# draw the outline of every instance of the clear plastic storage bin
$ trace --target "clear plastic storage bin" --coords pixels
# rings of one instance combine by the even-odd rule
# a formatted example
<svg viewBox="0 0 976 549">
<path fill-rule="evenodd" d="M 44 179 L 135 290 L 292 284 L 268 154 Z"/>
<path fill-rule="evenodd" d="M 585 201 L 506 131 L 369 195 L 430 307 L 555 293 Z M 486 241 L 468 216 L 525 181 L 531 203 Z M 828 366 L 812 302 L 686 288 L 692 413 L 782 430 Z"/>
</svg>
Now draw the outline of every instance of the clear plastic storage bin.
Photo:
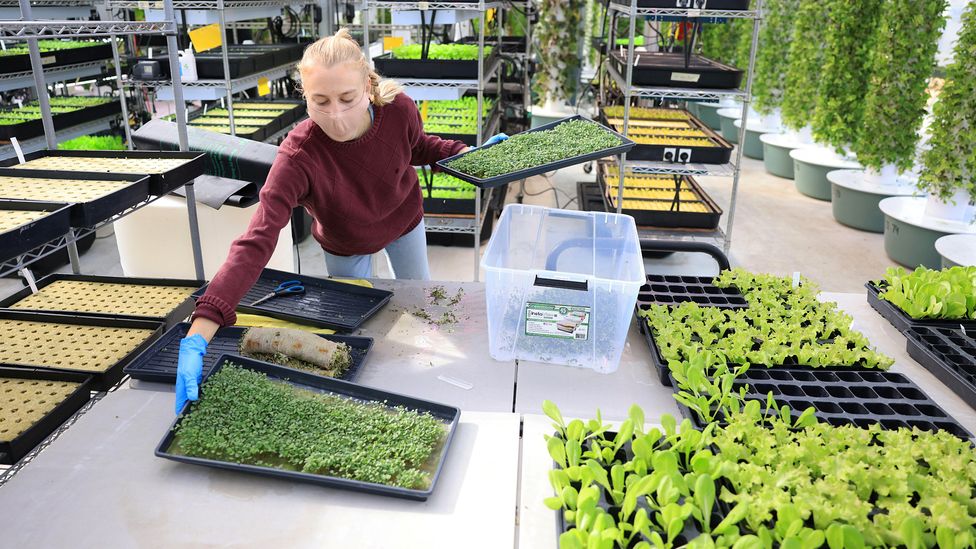
<svg viewBox="0 0 976 549">
<path fill-rule="evenodd" d="M 643 262 L 634 220 L 629 216 L 596 212 L 580 212 L 513 204 L 505 207 L 481 263 L 485 270 L 490 353 L 497 360 L 519 359 L 577 366 L 607 373 L 616 371 L 625 344 L 639 289 L 646 282 Z"/>
</svg>

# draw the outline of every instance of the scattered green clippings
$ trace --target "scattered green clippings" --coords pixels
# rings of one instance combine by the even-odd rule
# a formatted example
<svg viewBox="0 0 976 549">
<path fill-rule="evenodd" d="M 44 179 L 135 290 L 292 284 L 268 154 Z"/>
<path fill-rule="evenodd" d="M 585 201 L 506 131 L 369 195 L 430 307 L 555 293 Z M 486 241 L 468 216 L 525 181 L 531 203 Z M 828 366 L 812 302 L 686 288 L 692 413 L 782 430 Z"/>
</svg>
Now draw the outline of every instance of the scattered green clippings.
<svg viewBox="0 0 976 549">
<path fill-rule="evenodd" d="M 513 136 L 499 144 L 466 153 L 448 164 L 453 169 L 477 178 L 489 178 L 615 147 L 621 143 L 620 139 L 598 124 L 585 120 L 571 120 L 558 125 L 550 130 L 526 132 Z"/>
<path fill-rule="evenodd" d="M 187 414 L 175 429 L 176 435 L 171 451 L 179 454 L 223 461 L 317 474 L 414 489 L 423 489 L 430 485 L 430 473 L 446 434 L 445 426 L 433 416 L 379 403 L 364 403 L 329 394 L 315 392 L 270 379 L 263 374 L 228 363 L 204 382 L 200 400 L 191 404 Z"/>
<path fill-rule="evenodd" d="M 428 59 L 447 60 L 478 60 L 478 45 L 456 44 L 431 44 L 428 51 Z M 393 57 L 397 59 L 421 59 L 422 47 L 420 44 L 411 44 L 397 47 L 392 50 Z M 486 59 L 491 53 L 492 47 L 486 45 L 484 48 L 484 55 Z"/>
<path fill-rule="evenodd" d="M 464 289 L 460 287 L 454 296 L 450 296 L 443 286 L 434 286 L 428 293 L 428 299 L 432 309 L 428 309 L 419 307 L 415 307 L 411 314 L 426 321 L 431 325 L 442 326 L 457 324 L 460 320 L 453 307 L 460 303 L 464 295 Z"/>
<path fill-rule="evenodd" d="M 429 298 L 432 305 L 437 305 L 442 299 L 447 299 L 447 295 L 444 286 L 436 286 L 432 288 L 429 294 Z"/>
<path fill-rule="evenodd" d="M 883 280 L 875 282 L 881 289 L 879 297 L 892 303 L 904 311 L 914 319 L 942 319 L 971 320 L 976 319 L 976 267 L 958 266 L 943 270 L 930 270 L 923 266 L 910 273 L 901 267 L 889 268 Z"/>
</svg>

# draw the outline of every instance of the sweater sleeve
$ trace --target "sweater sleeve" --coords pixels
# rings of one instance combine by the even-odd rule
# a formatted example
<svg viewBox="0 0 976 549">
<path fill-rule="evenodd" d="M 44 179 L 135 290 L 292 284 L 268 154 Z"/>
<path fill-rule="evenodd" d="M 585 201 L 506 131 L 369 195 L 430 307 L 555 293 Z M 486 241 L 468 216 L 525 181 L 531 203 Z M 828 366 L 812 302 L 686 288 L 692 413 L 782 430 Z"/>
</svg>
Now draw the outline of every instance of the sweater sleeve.
<svg viewBox="0 0 976 549">
<path fill-rule="evenodd" d="M 425 134 L 423 130 L 423 122 L 419 111 L 411 100 L 407 99 L 412 111 L 407 115 L 408 123 L 408 131 L 411 147 L 411 165 L 416 166 L 429 165 L 436 170 L 436 161 L 455 155 L 465 150 L 468 146 L 462 142 L 453 140 L 446 140 L 439 137 Z"/>
<path fill-rule="evenodd" d="M 293 210 L 308 192 L 310 179 L 300 160 L 295 156 L 279 151 L 259 196 L 259 204 L 245 233 L 232 243 L 227 258 L 214 277 L 203 296 L 197 302 L 193 317 L 207 318 L 223 326 L 233 325 L 236 321 L 235 309 L 240 301 L 253 285 L 272 256 L 278 241 L 280 231 L 289 221 Z"/>
</svg>

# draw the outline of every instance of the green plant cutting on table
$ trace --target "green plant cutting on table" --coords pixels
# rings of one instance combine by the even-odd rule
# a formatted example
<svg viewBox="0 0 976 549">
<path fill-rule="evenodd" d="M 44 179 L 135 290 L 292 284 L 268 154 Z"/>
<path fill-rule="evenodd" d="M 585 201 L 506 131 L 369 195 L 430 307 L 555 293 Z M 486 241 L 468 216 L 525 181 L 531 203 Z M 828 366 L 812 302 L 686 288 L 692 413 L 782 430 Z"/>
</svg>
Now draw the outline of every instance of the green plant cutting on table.
<svg viewBox="0 0 976 549">
<path fill-rule="evenodd" d="M 912 319 L 976 319 L 976 266 L 970 267 L 959 266 L 939 271 L 928 269 L 922 266 L 909 273 L 900 267 L 888 268 L 884 279 L 876 282 L 881 289 L 879 297 L 895 305 L 907 313 Z"/>
</svg>

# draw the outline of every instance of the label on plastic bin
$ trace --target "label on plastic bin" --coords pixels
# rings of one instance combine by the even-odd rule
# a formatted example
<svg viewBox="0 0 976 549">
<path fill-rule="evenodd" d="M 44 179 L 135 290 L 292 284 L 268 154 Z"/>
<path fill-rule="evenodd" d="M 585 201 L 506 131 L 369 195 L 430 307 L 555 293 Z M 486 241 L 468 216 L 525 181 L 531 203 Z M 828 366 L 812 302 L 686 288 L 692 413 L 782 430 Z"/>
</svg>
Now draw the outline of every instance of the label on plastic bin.
<svg viewBox="0 0 976 549">
<path fill-rule="evenodd" d="M 694 83 L 699 81 L 701 75 L 692 73 L 672 72 L 671 75 L 671 81 L 689 82 Z"/>
<path fill-rule="evenodd" d="M 580 340 L 587 340 L 588 332 L 590 316 L 590 307 L 529 302 L 526 306 L 525 327 L 525 335 Z"/>
</svg>

